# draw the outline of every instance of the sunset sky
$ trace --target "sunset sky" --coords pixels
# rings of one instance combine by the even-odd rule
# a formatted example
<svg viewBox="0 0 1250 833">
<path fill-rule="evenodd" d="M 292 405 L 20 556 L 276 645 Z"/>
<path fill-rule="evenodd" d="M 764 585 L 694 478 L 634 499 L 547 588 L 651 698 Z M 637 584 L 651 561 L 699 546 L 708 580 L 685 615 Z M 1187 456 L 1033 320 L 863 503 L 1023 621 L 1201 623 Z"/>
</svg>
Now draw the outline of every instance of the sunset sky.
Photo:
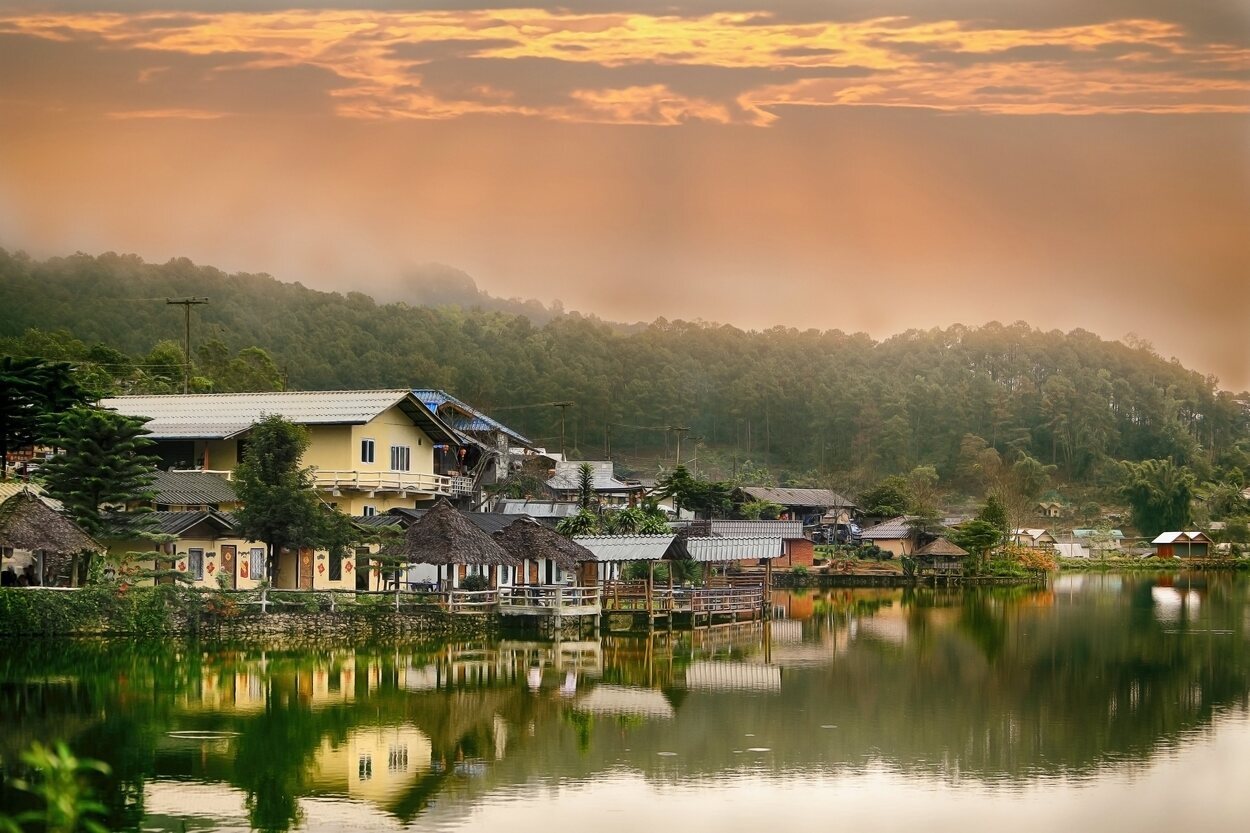
<svg viewBox="0 0 1250 833">
<path fill-rule="evenodd" d="M 462 268 L 491 294 L 552 300 L 614 320 L 698 318 L 757 328 L 775 325 L 863 330 L 879 338 L 912 327 L 1022 320 L 1044 328 L 1084 328 L 1115 339 L 1132 332 L 1232 388 L 1250 387 L 1250 5 L 1243 0 L 594 0 L 586 2 L 301 2 L 8 2 L 0 0 L 0 246 L 39 255 L 125 250 L 159 262 L 179 255 L 230 270 L 262 271 L 314 287 L 377 291 L 424 262 Z"/>
</svg>

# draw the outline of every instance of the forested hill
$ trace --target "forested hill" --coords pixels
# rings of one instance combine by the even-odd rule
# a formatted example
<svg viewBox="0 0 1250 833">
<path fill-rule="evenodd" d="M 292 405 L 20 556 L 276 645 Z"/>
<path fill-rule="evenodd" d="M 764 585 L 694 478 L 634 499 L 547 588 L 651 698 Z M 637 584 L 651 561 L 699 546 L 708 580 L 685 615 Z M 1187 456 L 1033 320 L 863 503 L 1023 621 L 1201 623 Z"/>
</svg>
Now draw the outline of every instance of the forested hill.
<svg viewBox="0 0 1250 833">
<path fill-rule="evenodd" d="M 228 274 L 181 259 L 157 266 L 128 255 L 77 256 L 40 261 L 0 251 L 0 349 L 16 354 L 36 344 L 58 344 L 63 357 L 80 358 L 96 341 L 134 356 L 148 356 L 158 341 L 182 339 L 182 309 L 165 305 L 165 297 L 207 296 L 212 302 L 194 309 L 196 345 L 218 340 L 232 351 L 258 345 L 288 374 L 290 387 L 310 389 L 438 386 L 486 409 L 568 400 L 568 446 L 591 458 L 602 456 L 609 422 L 615 456 L 626 461 L 672 442 L 665 426 L 686 426 L 703 463 L 724 463 L 735 455 L 792 475 L 837 471 L 868 478 L 930 464 L 951 479 L 978 448 L 1028 452 L 1073 480 L 1093 478 L 1106 460 L 1171 458 L 1200 472 L 1246 465 L 1247 399 L 1218 391 L 1213 381 L 1138 347 L 1103 340 L 1087 332 L 1041 332 L 1022 323 L 913 331 L 877 343 L 864 335 L 784 329 L 750 333 L 728 326 L 660 320 L 631 333 L 576 314 L 561 314 L 539 326 L 524 316 L 474 309 L 378 304 L 368 294 L 320 292 L 260 275 Z M 557 446 L 557 411 L 539 407 L 511 409 L 498 414 L 520 429 Z M 82 346 L 27 333 L 66 329 Z"/>
</svg>

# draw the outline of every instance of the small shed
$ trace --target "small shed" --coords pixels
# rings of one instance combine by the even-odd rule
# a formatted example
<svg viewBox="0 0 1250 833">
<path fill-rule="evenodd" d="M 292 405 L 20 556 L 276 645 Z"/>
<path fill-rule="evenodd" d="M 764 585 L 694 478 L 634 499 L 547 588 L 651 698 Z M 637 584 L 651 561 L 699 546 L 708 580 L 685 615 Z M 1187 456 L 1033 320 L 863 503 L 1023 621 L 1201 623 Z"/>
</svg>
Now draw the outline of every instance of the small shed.
<svg viewBox="0 0 1250 833">
<path fill-rule="evenodd" d="M 1205 557 L 1210 554 L 1214 543 L 1204 532 L 1196 531 L 1176 531 L 1164 532 L 1151 541 L 1155 549 L 1155 555 L 1160 558 L 1187 557 Z"/>
<path fill-rule="evenodd" d="M 77 586 L 76 564 L 78 555 L 85 552 L 103 553 L 104 549 L 73 521 L 51 508 L 35 494 L 23 489 L 0 504 L 0 550 L 5 571 L 13 571 L 16 581 L 23 575 L 30 584 L 43 585 L 62 579 L 72 586 Z"/>
<path fill-rule="evenodd" d="M 919 575 L 923 577 L 946 578 L 963 576 L 964 558 L 968 555 L 967 551 L 942 536 L 917 549 L 913 556 L 917 562 Z"/>
<path fill-rule="evenodd" d="M 421 518 L 409 526 L 402 541 L 382 554 L 402 559 L 412 564 L 428 564 L 436 566 L 439 583 L 457 587 L 461 579 L 471 575 L 487 575 L 491 588 L 496 587 L 498 582 L 497 569 L 502 566 L 515 566 L 520 562 L 490 536 L 468 520 L 464 514 L 455 510 L 445 499 L 440 499 Z M 448 568 L 447 577 L 443 575 L 443 567 Z"/>
</svg>

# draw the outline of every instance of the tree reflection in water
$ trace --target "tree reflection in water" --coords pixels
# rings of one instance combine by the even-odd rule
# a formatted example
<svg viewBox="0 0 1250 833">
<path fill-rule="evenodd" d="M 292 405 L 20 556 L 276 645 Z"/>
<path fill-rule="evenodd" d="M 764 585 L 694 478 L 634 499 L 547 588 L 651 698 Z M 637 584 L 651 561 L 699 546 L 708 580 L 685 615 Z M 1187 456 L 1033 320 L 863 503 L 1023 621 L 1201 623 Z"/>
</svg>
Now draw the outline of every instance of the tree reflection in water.
<svg viewBox="0 0 1250 833">
<path fill-rule="evenodd" d="M 775 594 L 773 624 L 554 644 L 502 640 L 486 643 L 360 645 L 333 649 L 79 640 L 14 643 L 0 661 L 0 754 L 12 779 L 18 752 L 35 740 L 66 740 L 77 753 L 104 760 L 113 768 L 103 791 L 115 829 L 137 829 L 150 799 L 174 781 L 241 793 L 248 824 L 258 830 L 286 830 L 301 824 L 310 799 L 365 803 L 403 823 L 437 811 L 459 816 L 484 797 L 533 785 L 591 779 L 624 767 L 649 778 L 697 783 L 745 770 L 777 777 L 860 770 L 876 761 L 925 778 L 970 779 L 1020 788 L 1052 776 L 1091 777 L 1122 762 L 1141 762 L 1210 726 L 1218 714 L 1244 709 L 1250 685 L 1247 649 L 1250 581 L 1231 575 L 1154 578 L 1091 575 L 1060 578 L 1051 588 L 836 590 Z M 767 747 L 768 756 L 744 760 L 743 746 Z M 5 788 L 3 805 L 20 808 L 21 798 Z M 185 805 L 186 817 L 210 816 L 213 811 Z"/>
</svg>

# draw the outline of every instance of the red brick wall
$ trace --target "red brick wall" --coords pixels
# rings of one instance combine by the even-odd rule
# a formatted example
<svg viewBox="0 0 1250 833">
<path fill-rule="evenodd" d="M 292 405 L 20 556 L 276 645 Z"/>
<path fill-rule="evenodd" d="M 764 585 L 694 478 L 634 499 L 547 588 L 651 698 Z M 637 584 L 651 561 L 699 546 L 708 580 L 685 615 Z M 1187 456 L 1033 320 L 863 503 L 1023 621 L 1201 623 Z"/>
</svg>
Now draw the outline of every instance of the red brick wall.
<svg viewBox="0 0 1250 833">
<path fill-rule="evenodd" d="M 774 568 L 785 568 L 799 566 L 812 567 L 814 563 L 814 544 L 806 538 L 799 539 L 786 539 L 783 543 L 783 554 L 772 561 Z"/>
</svg>

